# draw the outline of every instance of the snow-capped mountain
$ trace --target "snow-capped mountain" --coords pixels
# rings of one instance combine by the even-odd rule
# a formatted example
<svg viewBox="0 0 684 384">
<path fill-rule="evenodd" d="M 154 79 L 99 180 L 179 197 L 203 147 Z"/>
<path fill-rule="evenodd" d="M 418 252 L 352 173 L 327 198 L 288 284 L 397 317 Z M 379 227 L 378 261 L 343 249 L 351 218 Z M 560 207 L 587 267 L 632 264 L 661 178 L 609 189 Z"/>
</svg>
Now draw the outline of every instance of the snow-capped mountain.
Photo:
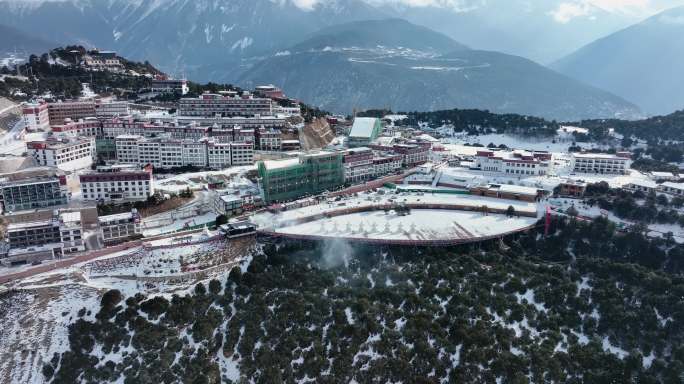
<svg viewBox="0 0 684 384">
<path fill-rule="evenodd" d="M 116 50 L 128 57 L 151 61 L 167 71 L 178 75 L 185 73 L 199 80 L 207 80 L 212 76 L 207 70 L 213 66 L 215 70 L 234 72 L 244 60 L 270 53 L 280 47 L 293 44 L 307 34 L 326 26 L 342 22 L 384 16 L 381 12 L 359 0 L 336 0 L 315 4 L 300 0 L 0 0 L 0 25 L 7 25 L 40 37 L 65 44 L 74 43 Z"/>
<path fill-rule="evenodd" d="M 87 46 L 114 50 L 134 60 L 147 60 L 165 72 L 197 81 L 230 82 L 248 86 L 261 82 L 272 82 L 284 87 L 289 94 L 334 111 L 351 112 L 352 108 L 385 107 L 408 110 L 431 110 L 459 107 L 478 108 L 501 112 L 517 112 L 555 118 L 614 117 L 633 117 L 638 111 L 634 106 L 618 97 L 569 79 L 526 59 L 494 52 L 472 50 L 444 35 L 402 20 L 387 18 L 397 9 L 368 5 L 375 0 L 0 0 L 0 23 L 40 38 L 66 45 L 76 43 Z"/>
</svg>

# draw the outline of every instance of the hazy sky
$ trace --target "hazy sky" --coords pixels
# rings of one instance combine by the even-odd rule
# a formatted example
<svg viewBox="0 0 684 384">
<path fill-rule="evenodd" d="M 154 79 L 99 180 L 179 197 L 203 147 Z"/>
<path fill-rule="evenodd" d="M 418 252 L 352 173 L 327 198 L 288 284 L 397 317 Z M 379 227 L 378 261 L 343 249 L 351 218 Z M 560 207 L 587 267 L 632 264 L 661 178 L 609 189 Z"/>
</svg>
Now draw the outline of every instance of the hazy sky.
<svg viewBox="0 0 684 384">
<path fill-rule="evenodd" d="M 458 12 L 467 12 L 485 6 L 494 6 L 498 3 L 505 2 L 510 6 L 512 2 L 520 5 L 520 13 L 532 7 L 545 9 L 548 16 L 559 23 L 567 23 L 576 18 L 592 18 L 602 11 L 620 14 L 636 19 L 645 18 L 665 9 L 677 6 L 684 5 L 684 0 L 364 0 L 375 5 L 391 4 L 403 6 L 413 6 L 417 7 L 434 6 L 448 8 Z M 332 0 L 291 0 L 303 9 L 310 9 L 318 3 Z"/>
</svg>

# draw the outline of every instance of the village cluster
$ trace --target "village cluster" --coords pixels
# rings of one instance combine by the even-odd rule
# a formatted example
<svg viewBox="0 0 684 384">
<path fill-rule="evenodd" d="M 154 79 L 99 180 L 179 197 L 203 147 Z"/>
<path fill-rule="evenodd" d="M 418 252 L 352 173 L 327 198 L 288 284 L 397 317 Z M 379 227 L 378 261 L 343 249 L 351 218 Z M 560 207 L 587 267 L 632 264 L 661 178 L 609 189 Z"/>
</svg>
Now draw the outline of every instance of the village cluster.
<svg viewBox="0 0 684 384">
<path fill-rule="evenodd" d="M 517 147 L 472 145 L 446 127 L 404 126 L 404 115 L 390 115 L 383 118 L 330 116 L 311 122 L 305 121 L 297 101 L 288 98 L 275 85 L 261 86 L 251 91 L 224 91 L 189 97 L 187 81 L 156 77 L 149 92 L 155 95 L 174 93 L 183 95 L 174 105 L 138 104 L 90 93 L 77 100 L 35 101 L 21 105 L 21 119 L 12 122 L 3 136 L 0 183 L 4 237 L 0 254 L 0 265 L 9 266 L 59 259 L 137 239 L 171 233 L 185 229 L 215 226 L 217 216 L 234 219 L 222 230 L 242 232 L 267 227 L 275 234 L 297 234 L 297 229 L 277 229 L 273 224 L 285 222 L 283 212 L 302 209 L 299 232 L 311 233 L 314 224 L 321 235 L 356 237 L 379 240 L 384 238 L 440 240 L 474 238 L 478 227 L 485 237 L 529 227 L 544 210 L 542 201 L 554 192 L 562 196 L 581 198 L 588 183 L 604 180 L 614 187 L 684 196 L 684 184 L 676 183 L 677 175 L 662 173 L 643 174 L 631 169 L 630 152 L 604 153 L 528 150 L 522 140 Z M 419 208 L 481 210 L 483 206 L 493 213 L 512 213 L 529 217 L 523 222 L 504 224 L 455 215 L 438 220 L 455 223 L 451 231 L 440 233 L 424 228 L 430 217 L 408 223 L 391 223 L 380 217 L 369 220 L 364 230 L 364 217 L 355 218 L 356 230 L 350 226 L 348 214 L 362 214 L 349 208 L 371 200 L 374 209 L 395 210 L 403 204 Z M 98 205 L 120 206 L 136 202 L 163 201 L 185 192 L 188 198 L 180 205 L 144 217 L 137 209 L 111 214 L 98 213 Z M 341 216 L 340 222 L 309 223 L 321 218 L 305 214 L 311 205 L 321 206 L 328 216 Z M 105 52 L 90 61 L 89 67 L 118 68 L 120 64 Z M 575 128 L 561 128 L 557 140 L 564 141 Z M 445 212 L 432 212 L 436 218 Z"/>
</svg>

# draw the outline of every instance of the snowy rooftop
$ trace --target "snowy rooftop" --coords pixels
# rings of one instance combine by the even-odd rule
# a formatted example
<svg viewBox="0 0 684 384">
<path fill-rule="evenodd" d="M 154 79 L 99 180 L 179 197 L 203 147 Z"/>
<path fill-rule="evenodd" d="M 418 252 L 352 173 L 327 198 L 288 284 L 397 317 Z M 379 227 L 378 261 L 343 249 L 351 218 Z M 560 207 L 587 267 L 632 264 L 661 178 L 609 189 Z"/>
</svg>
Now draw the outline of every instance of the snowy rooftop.
<svg viewBox="0 0 684 384">
<path fill-rule="evenodd" d="M 684 190 L 684 184 L 682 183 L 666 182 L 661 185 L 666 188 L 670 188 L 680 190 Z"/>
<path fill-rule="evenodd" d="M 504 215 L 484 215 L 478 212 L 466 212 L 447 210 L 419 210 L 413 209 L 409 215 L 401 216 L 394 213 L 386 214 L 382 211 L 363 212 L 323 219 L 276 229 L 276 233 L 332 238 L 339 238 L 367 240 L 435 241 L 433 240 L 464 241 L 485 237 L 489 237 L 507 233 L 521 231 L 535 224 L 536 218 L 520 217 L 508 217 Z"/>
<path fill-rule="evenodd" d="M 624 160 L 628 160 L 628 158 L 623 156 L 619 156 L 614 154 L 602 153 L 573 153 L 572 155 L 576 158 L 599 159 L 603 159 Z"/>
<path fill-rule="evenodd" d="M 655 181 L 648 179 L 642 179 L 638 180 L 634 180 L 628 184 L 630 184 L 642 187 L 651 188 L 655 189 L 658 185 Z"/>
<path fill-rule="evenodd" d="M 133 212 L 126 212 L 122 213 L 103 216 L 98 216 L 98 221 L 101 223 L 106 223 L 114 221 L 125 220 L 129 220 L 133 218 Z"/>
<path fill-rule="evenodd" d="M 530 195 L 537 195 L 539 189 L 535 188 L 515 185 L 504 184 L 499 186 L 498 185 L 498 189 L 503 192 L 519 194 Z"/>
<path fill-rule="evenodd" d="M 265 164 L 266 169 L 270 170 L 275 169 L 280 169 L 289 167 L 294 166 L 299 164 L 299 159 L 297 158 L 291 158 L 293 159 L 273 160 L 268 160 L 264 161 L 264 166 Z"/>
<path fill-rule="evenodd" d="M 60 213 L 60 219 L 66 223 L 73 222 L 77 222 L 81 220 L 81 213 L 80 211 L 77 211 L 73 212 L 66 212 Z"/>
<path fill-rule="evenodd" d="M 350 137 L 369 138 L 372 136 L 373 130 L 376 123 L 379 120 L 375 118 L 361 117 L 354 118 L 354 122 L 350 132 Z"/>
<path fill-rule="evenodd" d="M 565 133 L 571 134 L 574 133 L 584 134 L 588 134 L 589 130 L 586 128 L 577 127 L 573 126 L 561 126 L 557 131 L 558 134 Z"/>
<path fill-rule="evenodd" d="M 671 172 L 662 172 L 654 171 L 649 173 L 654 177 L 658 177 L 671 178 L 676 176 Z"/>
<path fill-rule="evenodd" d="M 513 206 L 518 213 L 537 213 L 537 203 L 514 200 L 510 200 L 470 195 L 460 195 L 432 193 L 408 192 L 392 193 L 378 194 L 380 193 L 362 194 L 356 197 L 348 197 L 340 201 L 319 204 L 293 209 L 278 213 L 263 212 L 253 215 L 249 220 L 261 227 L 279 226 L 283 223 L 327 212 L 351 208 L 376 206 L 392 202 L 414 204 L 442 204 L 476 208 L 484 206 L 505 211 L 509 206 Z"/>
</svg>

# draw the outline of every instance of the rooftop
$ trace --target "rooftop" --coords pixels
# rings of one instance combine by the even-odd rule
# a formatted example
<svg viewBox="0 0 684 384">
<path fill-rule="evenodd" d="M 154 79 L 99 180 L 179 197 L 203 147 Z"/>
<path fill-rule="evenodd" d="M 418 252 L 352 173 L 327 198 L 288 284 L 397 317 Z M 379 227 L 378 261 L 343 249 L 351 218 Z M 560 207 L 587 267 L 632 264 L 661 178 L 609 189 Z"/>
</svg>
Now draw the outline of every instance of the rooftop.
<svg viewBox="0 0 684 384">
<path fill-rule="evenodd" d="M 113 221 L 124 220 L 129 220 L 133 218 L 135 213 L 131 212 L 125 212 L 123 213 L 115 214 L 103 216 L 99 216 L 97 220 L 101 223 L 105 222 L 104 223 Z"/>
<path fill-rule="evenodd" d="M 234 202 L 242 202 L 242 198 L 238 196 L 234 195 L 221 195 L 220 198 L 222 201 L 227 203 Z"/>
<path fill-rule="evenodd" d="M 297 158 L 291 158 L 293 159 L 273 160 L 269 160 L 263 161 L 265 167 L 269 170 L 275 169 L 279 169 L 291 167 L 299 164 L 299 159 Z"/>
<path fill-rule="evenodd" d="M 675 189 L 684 190 L 684 183 L 664 182 L 666 183 L 660 184 L 664 187 Z"/>
<path fill-rule="evenodd" d="M 379 119 L 376 118 L 360 117 L 355 118 L 349 136 L 351 137 L 362 138 L 366 138 L 370 139 L 372 137 L 374 128 L 377 123 L 379 123 Z"/>
<path fill-rule="evenodd" d="M 652 180 L 642 179 L 638 179 L 628 183 L 630 184 L 643 187 L 650 188 L 655 188 L 659 185 L 654 181 Z"/>
<path fill-rule="evenodd" d="M 60 213 L 60 219 L 64 222 L 66 223 L 71 222 L 79 222 L 81 219 L 81 213 L 80 211 L 76 211 L 74 212 L 66 212 Z"/>
<path fill-rule="evenodd" d="M 625 156 L 619 156 L 615 154 L 601 153 L 573 153 L 572 155 L 576 158 L 599 159 L 613 159 L 628 160 L 629 158 Z"/>
</svg>

